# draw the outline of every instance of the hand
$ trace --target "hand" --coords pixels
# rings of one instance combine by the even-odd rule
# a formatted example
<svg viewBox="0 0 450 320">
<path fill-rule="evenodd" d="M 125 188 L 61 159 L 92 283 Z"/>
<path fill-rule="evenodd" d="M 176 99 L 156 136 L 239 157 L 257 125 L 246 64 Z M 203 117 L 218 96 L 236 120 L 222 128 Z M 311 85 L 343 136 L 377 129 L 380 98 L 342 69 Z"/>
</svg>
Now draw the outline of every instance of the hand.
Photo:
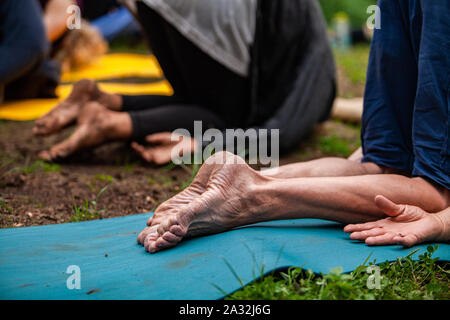
<svg viewBox="0 0 450 320">
<path fill-rule="evenodd" d="M 344 232 L 351 233 L 350 239 L 365 241 L 369 245 L 385 245 L 400 244 L 406 247 L 410 247 L 414 245 L 428 241 L 433 241 L 438 240 L 444 229 L 444 224 L 437 214 L 430 214 L 419 208 L 414 206 L 396 204 L 382 196 L 376 196 L 375 201 L 377 207 L 390 217 L 378 221 L 353 225 L 348 225 L 344 228 Z"/>
<path fill-rule="evenodd" d="M 192 154 L 198 150 L 198 144 L 195 139 L 189 137 L 178 135 L 174 136 L 179 138 L 173 142 L 172 138 L 172 133 L 168 132 L 163 132 L 150 135 L 146 137 L 146 142 L 150 144 L 150 146 L 145 146 L 141 145 L 134 141 L 131 146 L 142 158 L 148 162 L 157 164 L 158 165 L 168 164 L 172 159 L 172 152 L 174 148 L 177 148 L 179 152 L 179 157 L 188 154 Z"/>
</svg>

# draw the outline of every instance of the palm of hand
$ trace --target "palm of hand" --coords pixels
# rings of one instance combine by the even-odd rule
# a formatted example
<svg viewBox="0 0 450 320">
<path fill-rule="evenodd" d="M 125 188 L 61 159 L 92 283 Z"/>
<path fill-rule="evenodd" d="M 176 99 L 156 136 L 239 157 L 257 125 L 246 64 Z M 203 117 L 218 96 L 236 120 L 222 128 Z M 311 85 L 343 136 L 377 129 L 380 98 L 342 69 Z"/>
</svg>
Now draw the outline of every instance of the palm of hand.
<svg viewBox="0 0 450 320">
<path fill-rule="evenodd" d="M 364 241 L 370 245 L 377 245 L 400 244 L 407 247 L 427 241 L 434 240 L 439 236 L 440 228 L 440 221 L 435 215 L 430 214 L 415 206 L 403 205 L 397 205 L 382 197 L 377 199 L 380 205 L 376 204 L 386 213 L 392 216 L 378 221 L 355 225 L 349 225 L 343 230 L 346 232 L 351 232 L 351 239 Z"/>
</svg>

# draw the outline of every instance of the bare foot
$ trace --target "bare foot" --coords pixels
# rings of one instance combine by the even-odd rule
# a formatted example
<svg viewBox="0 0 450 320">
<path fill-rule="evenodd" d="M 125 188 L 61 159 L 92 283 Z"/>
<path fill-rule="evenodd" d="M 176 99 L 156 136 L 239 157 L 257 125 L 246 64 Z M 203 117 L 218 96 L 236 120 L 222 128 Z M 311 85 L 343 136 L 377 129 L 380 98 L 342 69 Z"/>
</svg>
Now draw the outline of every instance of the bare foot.
<svg viewBox="0 0 450 320">
<path fill-rule="evenodd" d="M 176 136 L 169 132 L 161 132 L 146 136 L 146 141 L 151 145 L 141 145 L 136 142 L 132 142 L 131 146 L 144 160 L 150 163 L 154 163 L 158 165 L 162 165 L 174 161 L 173 156 L 175 155 L 181 157 L 185 155 L 190 155 L 194 153 L 199 149 L 198 144 L 195 139 L 186 136 L 176 135 Z M 172 138 L 178 138 L 178 140 L 172 140 Z"/>
<path fill-rule="evenodd" d="M 87 79 L 83 79 L 74 84 L 71 94 L 54 108 L 52 110 L 36 121 L 32 132 L 36 135 L 48 135 L 54 133 L 75 122 L 83 105 L 89 101 L 95 100 L 100 93 L 97 84 L 93 81 Z"/>
<path fill-rule="evenodd" d="M 184 238 L 222 232 L 232 228 L 265 220 L 264 216 L 252 214 L 252 209 L 261 205 L 255 197 L 249 195 L 253 193 L 253 187 L 270 179 L 263 176 L 249 167 L 243 159 L 227 152 L 220 152 L 209 158 L 202 167 L 194 181 L 186 190 L 164 203 L 157 209 L 153 218 L 148 221 L 149 226 L 138 237 L 138 242 L 145 246 L 146 250 L 152 253 L 175 246 Z"/>
<path fill-rule="evenodd" d="M 107 141 L 122 139 L 127 139 L 131 137 L 132 129 L 131 119 L 127 113 L 124 113 L 111 111 L 102 105 L 96 102 L 89 102 L 82 107 L 77 120 L 78 124 L 73 134 L 66 140 L 50 148 L 50 150 L 42 151 L 37 157 L 47 161 L 52 161 L 64 158 L 81 149 L 97 146 Z"/>
</svg>

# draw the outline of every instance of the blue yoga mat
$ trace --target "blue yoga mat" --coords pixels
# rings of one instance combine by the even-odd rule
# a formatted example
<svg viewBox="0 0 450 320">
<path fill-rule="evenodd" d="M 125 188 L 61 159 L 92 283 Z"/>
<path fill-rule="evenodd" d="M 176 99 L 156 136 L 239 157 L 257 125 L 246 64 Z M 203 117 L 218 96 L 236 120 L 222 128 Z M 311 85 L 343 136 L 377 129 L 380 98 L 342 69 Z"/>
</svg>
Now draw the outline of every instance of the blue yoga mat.
<svg viewBox="0 0 450 320">
<path fill-rule="evenodd" d="M 330 268 L 342 267 L 344 272 L 351 272 L 372 253 L 370 261 L 383 262 L 407 255 L 411 250 L 399 246 L 373 247 L 351 240 L 342 230 L 342 226 L 336 223 L 318 220 L 290 220 L 258 224 L 215 235 L 193 239 L 183 242 L 173 249 L 151 255 L 136 243 L 136 236 L 144 227 L 150 213 L 124 217 L 77 223 L 0 230 L 0 299 L 218 299 L 224 296 L 223 291 L 230 293 L 240 288 L 236 275 L 246 284 L 259 276 L 263 265 L 265 272 L 289 266 L 300 266 L 318 273 L 328 273 Z M 67 281 L 71 274 L 66 273 L 69 266 L 79 266 L 81 289 L 68 289 Z M 450 245 L 440 244 L 435 256 L 450 261 Z M 426 250 L 427 245 L 417 247 Z"/>
</svg>

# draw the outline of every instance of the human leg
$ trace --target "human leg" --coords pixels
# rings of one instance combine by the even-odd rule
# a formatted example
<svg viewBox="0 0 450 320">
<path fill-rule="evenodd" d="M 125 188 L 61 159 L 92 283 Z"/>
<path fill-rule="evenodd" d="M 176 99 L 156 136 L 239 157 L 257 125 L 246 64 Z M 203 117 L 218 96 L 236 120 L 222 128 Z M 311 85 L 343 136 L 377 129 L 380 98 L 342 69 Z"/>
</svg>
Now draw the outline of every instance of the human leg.
<svg viewBox="0 0 450 320">
<path fill-rule="evenodd" d="M 266 177 L 248 167 L 242 159 L 229 153 L 218 153 L 206 161 L 195 180 L 189 188 L 160 206 L 144 231 L 137 238 L 151 253 L 175 245 L 185 237 L 196 236 L 225 231 L 235 227 L 264 221 L 288 219 L 311 218 L 325 219 L 346 223 L 358 223 L 377 220 L 385 215 L 374 203 L 374 198 L 381 193 L 396 202 L 420 206 L 431 213 L 445 209 L 449 202 L 448 194 L 421 178 L 409 178 L 404 176 L 387 174 L 346 177 L 335 177 L 280 179 Z"/>
</svg>

